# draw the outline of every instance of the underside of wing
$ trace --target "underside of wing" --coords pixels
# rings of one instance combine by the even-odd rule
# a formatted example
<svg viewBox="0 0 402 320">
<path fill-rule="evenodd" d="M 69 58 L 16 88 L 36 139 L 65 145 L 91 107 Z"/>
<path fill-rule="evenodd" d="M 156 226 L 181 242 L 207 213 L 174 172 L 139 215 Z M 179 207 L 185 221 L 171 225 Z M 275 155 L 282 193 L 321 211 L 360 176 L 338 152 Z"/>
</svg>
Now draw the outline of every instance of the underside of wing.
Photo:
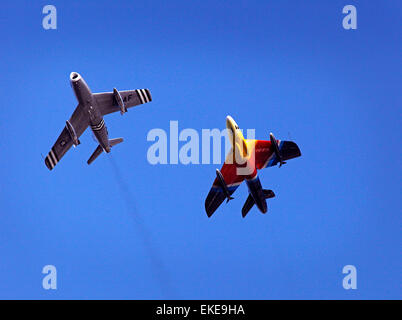
<svg viewBox="0 0 402 320">
<path fill-rule="evenodd" d="M 272 148 L 271 147 L 271 143 L 270 141 L 262 140 L 256 140 L 255 143 L 255 160 L 256 168 L 258 169 L 262 169 L 268 166 L 271 166 L 275 160 L 275 156 Z"/>
<path fill-rule="evenodd" d="M 151 92 L 147 89 L 139 89 L 135 90 L 119 91 L 120 96 L 125 108 L 129 108 L 152 101 Z M 112 92 L 104 92 L 102 93 L 95 93 L 94 96 L 101 111 L 102 115 L 106 115 L 115 112 L 120 111 L 121 109 L 114 93 Z"/>
<path fill-rule="evenodd" d="M 69 150 L 73 144 L 73 139 L 67 125 L 63 129 L 61 133 L 45 159 L 45 163 L 49 170 L 52 170 L 55 166 L 65 154 Z M 89 125 L 88 117 L 79 105 L 78 105 L 74 112 L 69 121 L 78 139 Z"/>
<path fill-rule="evenodd" d="M 300 150 L 295 142 L 289 141 L 277 140 L 277 154 L 274 147 L 271 143 L 271 141 L 260 140 L 256 140 L 255 149 L 256 169 L 262 169 L 268 167 L 274 166 L 286 160 L 301 156 Z"/>
<path fill-rule="evenodd" d="M 212 215 L 227 197 L 219 179 L 216 177 L 205 201 L 205 209 L 208 217 L 212 216 Z M 230 164 L 225 162 L 220 171 L 222 175 L 228 191 L 229 195 L 232 195 L 245 178 L 245 176 L 237 175 L 237 166 L 234 164 Z"/>
</svg>

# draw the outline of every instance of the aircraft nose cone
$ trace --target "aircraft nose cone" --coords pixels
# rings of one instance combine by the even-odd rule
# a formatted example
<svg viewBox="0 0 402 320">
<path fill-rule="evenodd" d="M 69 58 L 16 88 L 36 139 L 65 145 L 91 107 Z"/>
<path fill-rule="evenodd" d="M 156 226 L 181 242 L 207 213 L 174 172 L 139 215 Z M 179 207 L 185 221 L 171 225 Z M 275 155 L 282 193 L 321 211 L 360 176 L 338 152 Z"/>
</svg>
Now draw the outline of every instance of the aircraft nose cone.
<svg viewBox="0 0 402 320">
<path fill-rule="evenodd" d="M 236 130 L 236 126 L 237 126 L 234 120 L 231 116 L 228 115 L 226 118 L 226 125 L 227 129 L 234 132 Z"/>
<path fill-rule="evenodd" d="M 229 114 L 226 118 L 226 122 L 227 126 L 228 126 L 235 121 L 233 119 Z"/>
<path fill-rule="evenodd" d="M 81 77 L 77 72 L 71 72 L 70 77 L 70 81 L 74 82 L 78 81 Z"/>
</svg>

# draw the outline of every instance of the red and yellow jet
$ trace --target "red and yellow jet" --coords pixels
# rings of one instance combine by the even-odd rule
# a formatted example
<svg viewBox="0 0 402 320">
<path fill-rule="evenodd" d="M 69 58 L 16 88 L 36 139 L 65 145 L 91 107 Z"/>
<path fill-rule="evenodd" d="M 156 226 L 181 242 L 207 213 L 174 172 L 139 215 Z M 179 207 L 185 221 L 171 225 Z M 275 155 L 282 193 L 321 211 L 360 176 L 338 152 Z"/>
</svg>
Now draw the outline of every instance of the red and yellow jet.
<svg viewBox="0 0 402 320">
<path fill-rule="evenodd" d="M 225 199 L 229 200 L 233 199 L 231 195 L 245 179 L 250 193 L 242 209 L 242 216 L 245 217 L 255 203 L 262 213 L 267 213 L 267 206 L 266 199 L 276 196 L 272 190 L 267 190 L 262 188 L 260 180 L 257 174 L 257 170 L 272 166 L 274 166 L 279 163 L 279 167 L 286 163 L 285 161 L 302 155 L 296 143 L 289 141 L 276 140 L 271 132 L 269 141 L 245 139 L 241 131 L 236 123 L 231 116 L 227 116 L 226 123 L 228 134 L 231 144 L 231 148 L 220 171 L 216 169 L 216 177 L 205 202 L 206 212 L 209 218 L 222 203 Z"/>
</svg>

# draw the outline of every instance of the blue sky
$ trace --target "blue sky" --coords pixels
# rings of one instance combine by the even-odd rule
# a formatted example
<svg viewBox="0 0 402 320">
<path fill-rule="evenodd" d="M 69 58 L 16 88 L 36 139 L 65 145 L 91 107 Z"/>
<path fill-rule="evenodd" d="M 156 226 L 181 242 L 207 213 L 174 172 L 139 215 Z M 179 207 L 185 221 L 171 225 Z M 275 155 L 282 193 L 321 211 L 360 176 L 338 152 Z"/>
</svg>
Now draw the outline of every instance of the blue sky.
<svg viewBox="0 0 402 320">
<path fill-rule="evenodd" d="M 171 1 L 112 1 L 46 2 L 45 1 L 4 1 L 0 15 L 2 49 L 0 55 L 2 107 L 0 113 L 0 191 L 0 299 L 372 299 L 401 299 L 401 93 L 401 24 L 402 6 L 399 1 Z M 219 165 L 150 165 L 145 154 L 152 143 L 145 139 L 152 128 L 169 129 L 169 120 L 179 120 L 179 129 L 224 128 L 227 114 L 234 117 L 241 128 L 254 128 L 258 139 L 268 139 L 271 131 L 280 139 L 292 139 L 299 145 L 302 155 L 281 168 L 270 168 L 259 172 L 263 186 L 275 191 L 277 197 L 268 202 L 269 212 L 264 216 L 254 207 L 245 220 L 241 216 L 241 208 L 247 196 L 246 185 L 240 186 L 229 205 L 223 204 L 210 220 L 205 214 L 204 201 Z M 82 144 L 68 153 L 51 173 L 45 166 L 41 154 L 46 155 L 77 104 L 68 79 L 71 70 L 83 75 L 93 92 L 142 88 L 151 89 L 154 102 L 131 110 L 123 117 L 116 113 L 105 118 L 111 138 L 123 136 L 126 141 L 88 167 L 86 161 L 96 146 L 88 129 L 81 138 Z M 57 290 L 43 290 L 41 269 L 48 264 L 56 265 L 58 275 Z M 57 30 L 43 30 L 42 9 L 45 4 L 55 4 L 58 13 Z M 342 9 L 348 3 L 357 7 L 358 30 L 344 30 Z M 342 268 L 349 263 L 357 267 L 357 290 L 344 290 Z"/>
</svg>

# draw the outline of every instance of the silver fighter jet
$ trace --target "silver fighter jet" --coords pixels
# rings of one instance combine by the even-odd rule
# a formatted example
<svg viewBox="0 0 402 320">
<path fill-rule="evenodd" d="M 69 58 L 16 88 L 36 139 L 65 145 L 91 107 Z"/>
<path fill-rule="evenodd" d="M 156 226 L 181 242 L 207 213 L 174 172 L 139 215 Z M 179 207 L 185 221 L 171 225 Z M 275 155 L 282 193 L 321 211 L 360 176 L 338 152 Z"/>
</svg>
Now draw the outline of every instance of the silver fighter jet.
<svg viewBox="0 0 402 320">
<path fill-rule="evenodd" d="M 90 126 L 99 144 L 87 162 L 90 165 L 103 151 L 109 153 L 114 145 L 122 142 L 123 138 L 109 139 L 107 129 L 104 121 L 103 116 L 118 111 L 123 115 L 127 110 L 127 108 L 150 102 L 152 99 L 149 89 L 144 89 L 120 91 L 114 88 L 113 92 L 93 93 L 79 73 L 73 71 L 70 75 L 70 83 L 78 101 L 78 105 L 72 115 L 70 119 L 66 121 L 66 125 L 45 159 L 45 163 L 48 169 L 52 170 L 64 155 L 73 145 L 76 146 L 80 144 L 79 138 L 89 125 Z"/>
</svg>

